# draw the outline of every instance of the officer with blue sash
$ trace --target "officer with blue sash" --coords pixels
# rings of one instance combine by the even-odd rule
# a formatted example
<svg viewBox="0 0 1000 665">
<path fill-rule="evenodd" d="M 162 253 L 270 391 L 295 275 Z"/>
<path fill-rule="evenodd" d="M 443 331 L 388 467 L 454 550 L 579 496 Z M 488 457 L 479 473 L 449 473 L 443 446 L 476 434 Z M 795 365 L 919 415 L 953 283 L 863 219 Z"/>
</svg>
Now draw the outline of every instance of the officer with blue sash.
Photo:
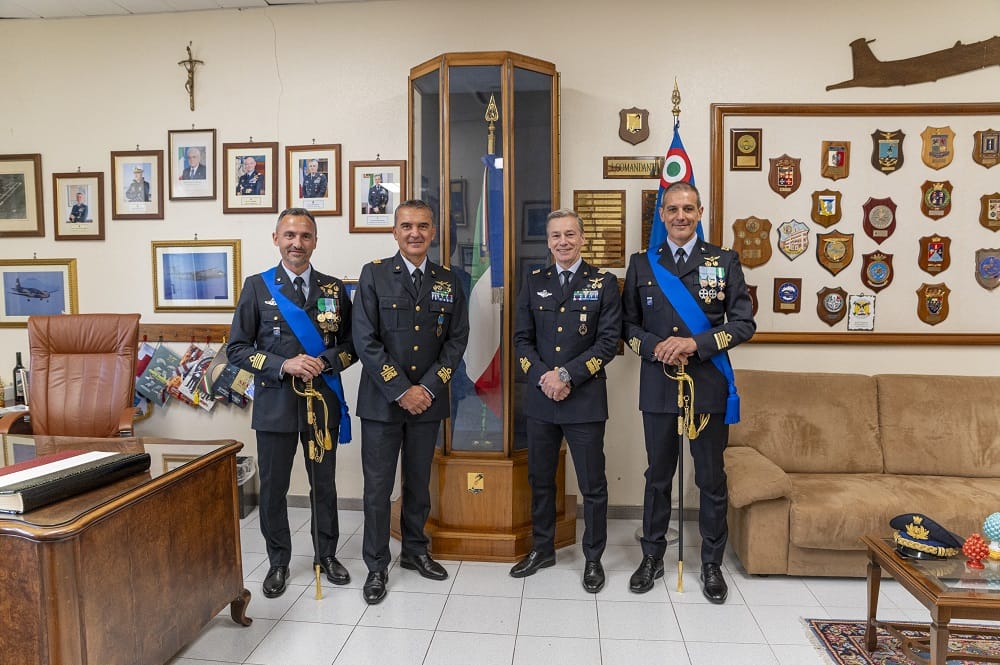
<svg viewBox="0 0 1000 665">
<path fill-rule="evenodd" d="M 720 567 L 728 536 L 726 517 L 728 498 L 723 456 L 728 440 L 728 425 L 739 421 L 738 397 L 726 351 L 751 338 L 755 330 L 751 303 L 737 253 L 700 240 L 695 233 L 704 210 L 696 187 L 680 181 L 666 188 L 659 211 L 668 235 L 664 244 L 631 256 L 623 292 L 623 337 L 641 360 L 639 408 L 642 412 L 648 465 L 645 475 L 642 548 L 643 560 L 630 579 L 630 591 L 643 594 L 653 588 L 655 578 L 662 577 L 667 529 L 671 511 L 671 488 L 682 440 L 677 430 L 678 382 L 665 375 L 683 362 L 694 383 L 694 414 L 710 414 L 706 427 L 691 444 L 696 484 L 700 490 L 701 577 L 704 596 L 713 603 L 724 603 L 729 591 Z"/>
<path fill-rule="evenodd" d="M 339 538 L 336 485 L 336 445 L 317 461 L 310 461 L 307 442 L 314 436 L 307 418 L 306 400 L 294 392 L 293 379 L 301 391 L 309 379 L 328 407 L 328 429 L 343 443 L 350 441 L 350 419 L 340 379 L 341 372 L 357 360 L 352 337 L 351 301 L 342 282 L 311 267 L 310 258 L 316 246 L 316 223 L 309 210 L 293 208 L 281 212 L 272 238 L 282 257 L 278 266 L 246 279 L 235 311 L 227 351 L 229 362 L 254 374 L 254 400 L 252 427 L 256 432 L 260 487 L 260 528 L 266 544 L 270 567 L 262 586 L 265 597 L 277 597 L 286 590 L 292 546 L 286 499 L 296 449 L 301 442 L 311 489 L 314 558 L 333 584 L 347 584 L 350 580 L 348 572 L 335 557 Z"/>
</svg>

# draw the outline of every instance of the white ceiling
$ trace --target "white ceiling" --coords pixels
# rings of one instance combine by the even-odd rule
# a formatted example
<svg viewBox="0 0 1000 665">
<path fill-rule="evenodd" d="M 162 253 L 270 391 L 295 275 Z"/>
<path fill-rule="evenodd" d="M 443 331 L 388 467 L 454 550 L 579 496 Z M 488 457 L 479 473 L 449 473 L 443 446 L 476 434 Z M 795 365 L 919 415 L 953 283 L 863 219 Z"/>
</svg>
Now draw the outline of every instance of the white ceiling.
<svg viewBox="0 0 1000 665">
<path fill-rule="evenodd" d="M 365 0 L 0 0 L 0 19 L 26 18 L 30 19 L 63 18 L 76 18 L 96 16 L 142 14 L 219 9 L 248 8 L 287 5 L 303 5 L 339 2 L 356 2 Z"/>
</svg>

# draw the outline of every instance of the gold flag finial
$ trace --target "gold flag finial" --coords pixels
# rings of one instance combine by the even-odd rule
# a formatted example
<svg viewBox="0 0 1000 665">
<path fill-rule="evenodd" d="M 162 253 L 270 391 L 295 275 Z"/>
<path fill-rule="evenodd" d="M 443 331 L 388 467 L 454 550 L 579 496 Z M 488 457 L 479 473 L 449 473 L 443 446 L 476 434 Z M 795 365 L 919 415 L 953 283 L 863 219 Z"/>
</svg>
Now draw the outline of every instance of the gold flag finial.
<svg viewBox="0 0 1000 665">
<path fill-rule="evenodd" d="M 673 105 L 672 113 L 675 119 L 675 123 L 679 120 L 679 116 L 681 112 L 680 107 L 681 97 L 678 86 L 677 81 L 675 76 L 674 86 L 671 98 Z"/>
<path fill-rule="evenodd" d="M 488 140 L 488 154 L 495 154 L 495 122 L 499 119 L 499 115 L 494 95 L 491 94 L 490 100 L 485 114 L 484 119 L 489 122 L 488 131 L 489 129 Z"/>
</svg>

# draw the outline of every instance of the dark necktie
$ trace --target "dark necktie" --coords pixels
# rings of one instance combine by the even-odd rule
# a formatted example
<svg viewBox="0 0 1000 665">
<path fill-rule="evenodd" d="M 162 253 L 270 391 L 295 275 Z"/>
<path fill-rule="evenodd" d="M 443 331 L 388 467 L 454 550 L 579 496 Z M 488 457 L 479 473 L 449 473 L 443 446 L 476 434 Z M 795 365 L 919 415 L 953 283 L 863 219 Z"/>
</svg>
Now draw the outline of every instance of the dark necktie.
<svg viewBox="0 0 1000 665">
<path fill-rule="evenodd" d="M 684 262 L 686 257 L 686 253 L 683 246 L 676 251 L 676 264 L 678 269 L 682 266 Z"/>
<path fill-rule="evenodd" d="M 564 298 L 569 294 L 570 288 L 570 282 L 571 282 L 573 273 L 569 270 L 565 270 L 560 273 L 562 277 L 562 293 Z"/>
<path fill-rule="evenodd" d="M 422 271 L 417 267 L 412 274 L 413 283 L 417 292 L 419 293 L 421 287 L 422 281 Z"/>
<path fill-rule="evenodd" d="M 295 296 L 295 302 L 301 309 L 305 304 L 305 296 L 303 292 L 304 279 L 300 276 L 296 276 L 293 281 L 293 288 Z"/>
</svg>

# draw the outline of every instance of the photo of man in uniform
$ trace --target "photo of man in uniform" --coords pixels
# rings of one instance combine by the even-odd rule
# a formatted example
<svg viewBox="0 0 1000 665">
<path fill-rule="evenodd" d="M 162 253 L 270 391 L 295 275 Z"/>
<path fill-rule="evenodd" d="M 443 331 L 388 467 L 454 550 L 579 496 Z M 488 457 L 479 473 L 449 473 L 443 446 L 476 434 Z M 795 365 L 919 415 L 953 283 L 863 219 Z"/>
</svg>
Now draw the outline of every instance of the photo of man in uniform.
<svg viewBox="0 0 1000 665">
<path fill-rule="evenodd" d="M 302 198 L 325 198 L 327 195 L 327 190 L 328 178 L 327 174 L 319 172 L 319 163 L 317 159 L 309 159 L 306 168 L 306 172 L 302 178 Z"/>
<path fill-rule="evenodd" d="M 376 174 L 372 185 L 370 186 L 368 196 L 368 209 L 367 214 L 385 214 L 389 199 L 389 192 L 382 184 L 382 175 Z"/>
<path fill-rule="evenodd" d="M 264 173 L 257 170 L 257 162 L 254 156 L 246 156 L 242 158 L 242 166 L 240 170 L 240 175 L 236 189 L 237 196 L 258 196 L 264 194 Z"/>
<path fill-rule="evenodd" d="M 85 194 L 83 190 L 78 190 L 75 195 L 75 202 L 71 209 L 70 214 L 67 221 L 71 223 L 80 223 L 93 221 L 88 218 L 89 208 L 85 201 Z"/>
<path fill-rule="evenodd" d="M 133 180 L 129 185 L 125 192 L 125 199 L 129 202 L 151 202 L 150 188 L 150 184 L 145 178 L 143 166 L 136 164 L 133 169 Z"/>
</svg>

